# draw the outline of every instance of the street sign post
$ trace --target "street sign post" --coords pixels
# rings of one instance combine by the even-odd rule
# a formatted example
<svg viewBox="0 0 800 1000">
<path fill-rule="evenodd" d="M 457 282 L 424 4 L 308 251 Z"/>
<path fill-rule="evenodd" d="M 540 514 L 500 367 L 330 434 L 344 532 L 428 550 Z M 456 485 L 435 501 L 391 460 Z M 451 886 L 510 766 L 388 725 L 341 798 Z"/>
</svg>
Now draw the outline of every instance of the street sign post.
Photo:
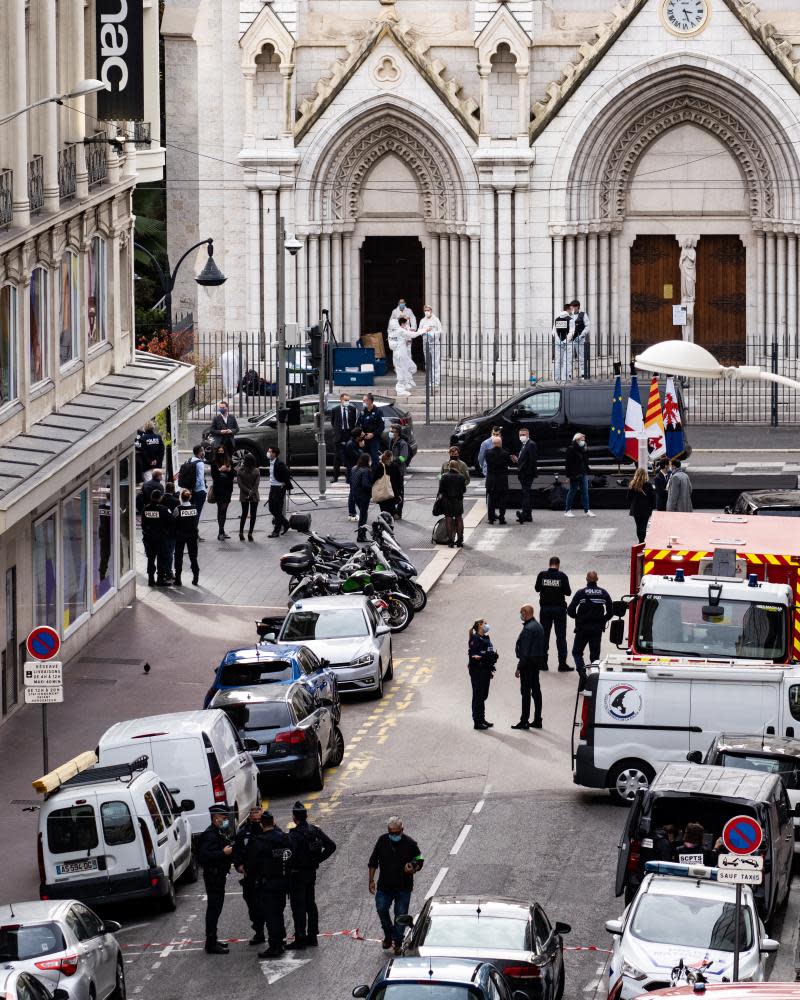
<svg viewBox="0 0 800 1000">
<path fill-rule="evenodd" d="M 763 865 L 763 857 L 752 857 L 753 853 L 759 849 L 763 839 L 763 831 L 761 826 L 754 818 L 744 815 L 737 815 L 726 822 L 722 832 L 722 842 L 731 855 L 720 855 L 718 861 L 718 882 L 735 882 L 736 888 L 734 934 L 733 982 L 739 982 L 742 883 L 761 884 Z"/>
<path fill-rule="evenodd" d="M 26 649 L 30 659 L 24 664 L 25 704 L 40 704 L 42 711 L 43 774 L 47 774 L 49 770 L 48 761 L 47 705 L 63 702 L 63 686 L 62 663 L 54 660 L 61 648 L 61 640 L 57 630 L 44 624 L 33 628 L 26 638 Z"/>
</svg>

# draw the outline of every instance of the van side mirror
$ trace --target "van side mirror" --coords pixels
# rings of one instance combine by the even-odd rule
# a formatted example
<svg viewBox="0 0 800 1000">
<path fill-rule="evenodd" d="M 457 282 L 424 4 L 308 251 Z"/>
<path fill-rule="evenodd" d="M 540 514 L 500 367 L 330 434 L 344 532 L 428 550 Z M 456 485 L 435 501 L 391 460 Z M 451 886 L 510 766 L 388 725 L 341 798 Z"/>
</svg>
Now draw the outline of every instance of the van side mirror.
<svg viewBox="0 0 800 1000">
<path fill-rule="evenodd" d="M 800 802 L 798 802 L 794 807 L 792 811 L 794 816 L 799 817 L 800 817 Z"/>
<path fill-rule="evenodd" d="M 777 940 L 766 937 L 761 939 L 759 946 L 759 951 L 762 953 L 767 953 L 776 952 L 779 947 L 779 943 Z"/>
<path fill-rule="evenodd" d="M 611 643 L 619 648 L 624 643 L 625 623 L 622 618 L 616 618 L 611 621 L 609 628 L 609 635 Z"/>
<path fill-rule="evenodd" d="M 52 992 L 52 1000 L 70 1000 L 70 995 L 66 989 L 59 987 Z"/>
<path fill-rule="evenodd" d="M 607 932 L 613 935 L 621 935 L 623 931 L 623 925 L 621 920 L 617 919 L 612 919 L 605 922 L 605 928 Z"/>
<path fill-rule="evenodd" d="M 628 607 L 627 603 L 622 600 L 614 600 L 612 603 L 612 612 L 615 617 L 623 617 L 627 614 Z"/>
<path fill-rule="evenodd" d="M 191 799 L 183 799 L 180 803 L 180 808 L 181 812 L 192 812 L 195 808 L 195 801 Z"/>
<path fill-rule="evenodd" d="M 388 634 L 390 631 L 390 627 L 385 623 L 380 623 L 376 628 L 376 636 L 380 636 Z"/>
<path fill-rule="evenodd" d="M 103 932 L 107 934 L 114 934 L 118 933 L 121 929 L 121 925 L 119 922 L 112 920 L 105 920 L 103 926 Z"/>
<path fill-rule="evenodd" d="M 561 935 L 566 934 L 571 932 L 571 925 L 560 921 L 557 921 L 555 925 L 555 933 Z"/>
<path fill-rule="evenodd" d="M 400 927 L 405 928 L 409 928 L 413 927 L 414 921 L 413 916 L 409 914 L 402 914 L 396 918 L 395 923 Z"/>
<path fill-rule="evenodd" d="M 355 998 L 366 998 L 369 994 L 371 988 L 367 985 L 356 986 L 352 991 L 352 996 Z"/>
<path fill-rule="evenodd" d="M 687 753 L 686 758 L 687 762 L 698 764 L 702 764 L 703 758 L 702 752 L 698 750 L 694 750 Z"/>
</svg>

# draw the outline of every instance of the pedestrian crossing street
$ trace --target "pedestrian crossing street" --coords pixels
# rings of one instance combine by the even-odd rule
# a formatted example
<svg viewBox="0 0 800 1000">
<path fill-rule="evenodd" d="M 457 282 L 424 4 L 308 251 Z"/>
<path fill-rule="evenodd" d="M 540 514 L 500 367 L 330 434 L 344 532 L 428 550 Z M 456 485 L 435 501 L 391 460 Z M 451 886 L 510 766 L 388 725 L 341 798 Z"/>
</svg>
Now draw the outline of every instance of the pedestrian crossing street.
<svg viewBox="0 0 800 1000">
<path fill-rule="evenodd" d="M 536 529 L 530 534 L 529 526 L 523 527 L 515 525 L 488 525 L 483 534 L 469 545 L 473 550 L 483 552 L 492 552 L 509 547 L 530 552 L 549 552 L 561 543 L 568 541 L 575 542 L 575 530 L 573 521 L 561 527 L 551 527 Z M 584 541 L 580 542 L 580 549 L 585 552 L 603 552 L 613 546 L 626 548 L 632 544 L 630 527 L 627 523 L 624 527 L 593 527 Z"/>
</svg>

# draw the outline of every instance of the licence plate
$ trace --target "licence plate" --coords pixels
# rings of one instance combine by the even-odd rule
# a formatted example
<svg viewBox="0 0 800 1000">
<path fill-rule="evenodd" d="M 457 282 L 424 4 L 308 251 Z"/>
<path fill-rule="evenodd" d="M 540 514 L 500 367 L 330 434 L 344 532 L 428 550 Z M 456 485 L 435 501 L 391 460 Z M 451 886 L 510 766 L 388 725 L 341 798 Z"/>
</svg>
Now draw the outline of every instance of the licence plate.
<svg viewBox="0 0 800 1000">
<path fill-rule="evenodd" d="M 56 864 L 56 875 L 63 875 L 98 870 L 98 863 L 96 858 L 82 860 L 70 861 Z"/>
</svg>

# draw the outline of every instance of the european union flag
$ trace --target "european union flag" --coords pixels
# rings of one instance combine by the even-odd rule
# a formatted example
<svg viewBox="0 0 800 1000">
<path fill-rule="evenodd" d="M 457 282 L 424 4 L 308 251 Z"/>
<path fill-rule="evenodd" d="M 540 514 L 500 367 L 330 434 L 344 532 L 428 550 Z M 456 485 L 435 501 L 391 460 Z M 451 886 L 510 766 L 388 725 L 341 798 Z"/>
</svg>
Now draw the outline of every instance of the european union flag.
<svg viewBox="0 0 800 1000">
<path fill-rule="evenodd" d="M 626 449 L 625 422 L 625 413 L 623 405 L 621 382 L 621 377 L 617 375 L 613 393 L 609 442 L 609 449 L 619 461 L 624 457 Z"/>
</svg>

